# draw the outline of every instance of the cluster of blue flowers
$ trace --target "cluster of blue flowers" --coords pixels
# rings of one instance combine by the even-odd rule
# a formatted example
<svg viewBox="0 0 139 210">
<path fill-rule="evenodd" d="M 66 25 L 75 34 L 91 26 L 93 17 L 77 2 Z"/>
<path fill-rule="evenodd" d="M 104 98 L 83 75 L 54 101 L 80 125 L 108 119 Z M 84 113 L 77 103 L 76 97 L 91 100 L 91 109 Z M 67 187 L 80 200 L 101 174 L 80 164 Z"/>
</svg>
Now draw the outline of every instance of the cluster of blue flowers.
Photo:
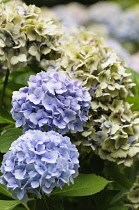
<svg viewBox="0 0 139 210">
<path fill-rule="evenodd" d="M 64 137 L 60 134 L 55 132 L 56 129 L 61 133 L 65 133 L 68 131 L 75 132 L 83 130 L 83 123 L 88 119 L 87 115 L 91 104 L 91 97 L 88 91 L 76 80 L 71 80 L 65 72 L 61 71 L 57 72 L 57 71 L 52 70 L 47 72 L 41 72 L 34 76 L 30 76 L 28 86 L 14 92 L 12 102 L 13 107 L 11 111 L 13 117 L 16 121 L 16 127 L 23 126 L 25 133 L 14 142 L 12 144 L 9 152 L 5 154 L 2 164 L 1 171 L 3 174 L 1 177 L 1 183 L 5 185 L 12 193 L 15 199 L 19 199 L 26 203 L 28 198 L 28 193 L 35 193 L 37 197 L 41 198 L 41 192 L 43 192 L 47 195 L 50 195 L 54 187 L 61 187 L 65 184 L 73 183 L 73 180 L 78 174 L 79 163 L 78 158 L 79 154 L 74 144 L 71 144 L 69 137 Z M 44 132 L 46 128 L 48 132 Z"/>
<path fill-rule="evenodd" d="M 13 93 L 12 103 L 13 107 L 11 111 L 13 119 L 15 119 L 16 123 L 16 127 L 23 126 L 25 130 L 32 129 L 40 129 L 43 131 L 45 125 L 50 130 L 58 129 L 59 133 L 65 134 L 68 130 L 74 133 L 78 131 L 83 131 L 83 126 L 84 122 L 88 119 L 87 115 L 91 104 L 90 102 L 91 98 L 89 93 L 86 88 L 82 87 L 78 80 L 71 80 L 68 76 L 64 71 L 57 72 L 53 70 L 51 71 L 38 73 L 36 76 L 30 76 L 28 84 L 28 87 L 21 88 L 20 90 Z"/>
<path fill-rule="evenodd" d="M 39 197 L 41 197 L 41 191 L 48 195 L 51 193 L 54 187 L 58 187 L 62 188 L 65 183 L 69 184 L 71 181 L 73 184 L 73 178 L 75 178 L 78 174 L 79 163 L 78 158 L 79 154 L 75 146 L 76 145 L 71 144 L 69 137 L 66 136 L 64 137 L 60 134 L 53 131 L 45 132 L 34 130 L 35 131 L 29 130 L 15 141 L 12 144 L 9 152 L 4 155 L 1 171 L 3 174 L 1 177 L 1 183 L 7 186 L 7 187 L 13 194 L 14 198 L 26 202 L 28 198 L 27 192 L 35 193 Z"/>
</svg>

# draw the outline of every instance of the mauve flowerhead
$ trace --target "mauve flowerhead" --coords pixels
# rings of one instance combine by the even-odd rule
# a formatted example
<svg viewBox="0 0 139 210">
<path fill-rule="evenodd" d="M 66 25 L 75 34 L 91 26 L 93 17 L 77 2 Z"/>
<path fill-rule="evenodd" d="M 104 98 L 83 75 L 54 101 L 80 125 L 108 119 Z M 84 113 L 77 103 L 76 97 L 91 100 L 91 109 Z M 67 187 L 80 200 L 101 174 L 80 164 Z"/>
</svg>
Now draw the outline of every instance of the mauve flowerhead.
<svg viewBox="0 0 139 210">
<path fill-rule="evenodd" d="M 88 112 L 91 105 L 91 97 L 87 89 L 80 84 L 78 80 L 74 80 L 70 79 L 66 72 L 60 71 L 50 70 L 52 71 L 38 73 L 38 74 L 30 76 L 28 83 L 28 87 L 22 88 L 20 90 L 13 93 L 12 102 L 13 107 L 11 111 L 13 117 L 16 121 L 16 127 L 22 126 L 25 130 L 32 129 L 39 129 L 43 130 L 44 126 L 51 130 L 57 130 L 61 133 L 65 133 L 69 131 L 74 132 L 72 133 L 83 131 L 84 122 L 88 120 Z"/>
<path fill-rule="evenodd" d="M 44 132 L 37 130 L 29 130 L 15 141 L 11 145 L 10 151 L 5 154 L 4 157 L 1 168 L 1 172 L 4 174 L 1 177 L 1 183 L 5 185 L 12 193 L 14 198 L 27 202 L 28 197 L 28 193 L 35 193 L 37 197 L 41 198 L 41 192 L 43 192 L 47 195 L 50 195 L 54 187 L 58 187 L 62 188 L 63 184 L 69 184 L 74 182 L 74 178 L 78 175 L 79 162 L 78 160 L 79 154 L 75 146 L 70 142 L 70 138 L 66 136 L 64 137 L 60 134 L 54 131 Z"/>
</svg>

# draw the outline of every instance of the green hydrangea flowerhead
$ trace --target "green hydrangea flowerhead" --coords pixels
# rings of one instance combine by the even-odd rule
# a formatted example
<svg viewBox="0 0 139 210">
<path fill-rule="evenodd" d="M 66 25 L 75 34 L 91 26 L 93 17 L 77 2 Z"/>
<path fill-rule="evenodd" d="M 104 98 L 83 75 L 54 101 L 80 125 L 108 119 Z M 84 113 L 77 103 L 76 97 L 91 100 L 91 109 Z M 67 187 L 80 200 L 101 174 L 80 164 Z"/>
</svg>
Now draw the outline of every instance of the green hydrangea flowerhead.
<svg viewBox="0 0 139 210">
<path fill-rule="evenodd" d="M 1 3 L 0 6 L 0 63 L 4 64 L 8 69 L 12 70 L 16 69 L 20 67 L 25 67 L 29 63 L 36 61 L 41 61 L 42 57 L 46 59 L 50 59 L 51 55 L 55 54 L 58 50 L 57 41 L 62 32 L 61 28 L 55 24 L 53 20 L 48 17 L 44 18 L 40 18 L 41 9 L 35 6 L 36 5 L 31 5 L 27 6 L 27 5 L 18 1 L 13 0 L 6 4 Z"/>
<path fill-rule="evenodd" d="M 139 176 L 137 176 L 135 182 L 131 188 L 127 195 L 128 201 L 129 199 L 129 204 L 126 205 L 133 209 L 139 209 Z"/>
<path fill-rule="evenodd" d="M 83 86 L 88 87 L 92 98 L 92 105 L 88 120 L 80 138 L 83 145 L 89 146 L 88 151 L 91 147 L 102 159 L 106 159 L 110 161 L 117 162 L 117 164 L 123 164 L 126 166 L 131 166 L 133 159 L 139 151 L 139 119 L 137 114 L 131 112 L 131 105 L 125 101 L 126 96 L 131 95 L 129 90 L 134 84 L 131 83 L 130 74 L 125 72 L 125 69 L 123 65 L 118 59 L 116 54 L 109 48 L 105 44 L 102 38 L 99 38 L 95 35 L 82 29 L 77 31 L 73 29 L 70 33 L 67 29 L 60 41 L 63 51 L 61 58 L 57 60 L 56 67 L 57 69 L 61 69 L 67 71 L 70 77 L 75 78 L 80 80 Z M 53 60 L 52 62 L 54 66 Z"/>
</svg>

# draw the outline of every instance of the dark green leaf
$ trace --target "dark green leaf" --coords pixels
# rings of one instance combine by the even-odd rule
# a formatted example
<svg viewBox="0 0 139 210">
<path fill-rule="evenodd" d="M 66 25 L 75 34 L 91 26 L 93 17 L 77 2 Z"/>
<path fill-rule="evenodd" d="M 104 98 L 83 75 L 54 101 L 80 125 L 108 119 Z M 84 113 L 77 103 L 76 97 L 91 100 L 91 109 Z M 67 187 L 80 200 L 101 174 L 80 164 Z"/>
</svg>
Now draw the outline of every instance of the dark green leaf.
<svg viewBox="0 0 139 210">
<path fill-rule="evenodd" d="M 0 200 L 0 210 L 12 210 L 13 208 L 21 203 L 21 201 L 17 200 Z"/>
<path fill-rule="evenodd" d="M 121 189 L 117 194 L 113 196 L 110 203 L 111 205 L 118 202 L 118 201 L 123 199 L 124 196 L 125 198 L 125 196 L 128 191 L 124 189 L 124 190 Z"/>
<path fill-rule="evenodd" d="M 61 197 L 47 197 L 47 199 L 46 199 L 49 210 L 64 210 L 63 203 L 63 201 Z"/>
<path fill-rule="evenodd" d="M 11 114 L 5 109 L 1 107 L 0 108 L 0 123 L 4 123 L 13 124 L 15 123 L 11 116 Z"/>
<path fill-rule="evenodd" d="M 44 194 L 42 194 L 42 198 L 40 199 L 35 200 L 36 204 L 35 202 L 36 209 L 41 209 L 56 210 L 64 210 L 63 205 L 63 201 L 61 197 L 49 196 L 51 197 L 49 197 Z M 31 207 L 31 205 L 29 202 L 29 207 Z"/>
<path fill-rule="evenodd" d="M 28 206 L 31 207 L 33 205 L 35 205 L 36 208 L 34 209 L 40 209 L 40 210 L 44 209 L 48 210 L 47 209 L 49 210 L 47 201 L 46 200 L 45 195 L 42 194 L 42 198 L 40 199 L 38 199 L 34 201 L 28 203 Z M 49 199 L 49 198 L 48 197 L 48 199 Z M 32 202 L 33 202 L 33 203 L 32 204 Z M 34 202 L 35 202 L 35 203 L 34 204 Z"/>
<path fill-rule="evenodd" d="M 23 86 L 27 85 L 27 83 L 29 76 L 35 74 L 27 65 L 25 68 L 21 68 L 16 71 L 13 71 L 10 75 L 10 81 L 11 81 L 17 84 L 17 85 L 20 84 L 25 85 Z"/>
<path fill-rule="evenodd" d="M 1 116 L 0 117 L 0 123 L 3 124 L 14 124 L 14 121 L 11 121 Z"/>
<path fill-rule="evenodd" d="M 111 200 L 114 198 L 117 193 L 117 191 L 116 190 L 112 190 L 105 188 L 107 189 L 105 189 L 99 193 L 96 194 L 92 196 L 92 197 L 96 204 L 98 208 L 99 209 L 106 210 L 107 208 L 112 206 L 111 204 Z M 119 205 L 119 203 L 116 203 L 116 205 Z M 112 187 L 113 182 L 111 185 Z M 103 199 L 103 203 L 102 201 Z M 121 206 L 121 203 L 120 204 Z"/>
<path fill-rule="evenodd" d="M 22 205 L 19 205 L 15 207 L 14 206 L 13 210 L 26 210 L 27 208 Z"/>
<path fill-rule="evenodd" d="M 81 174 L 75 179 L 74 184 L 70 184 L 70 186 L 66 185 L 64 185 L 62 190 L 58 188 L 57 188 L 53 191 L 52 195 L 63 196 L 85 196 L 92 195 L 104 189 L 104 187 L 110 182 L 103 178 L 104 177 L 97 176 L 94 174 Z"/>
<path fill-rule="evenodd" d="M 17 139 L 21 134 L 22 136 L 22 129 L 18 128 L 12 128 L 8 130 L 0 137 L 0 152 L 2 153 L 6 153 L 9 149 L 11 145 L 11 143 Z"/>
<path fill-rule="evenodd" d="M 13 91 L 18 91 L 20 88 L 26 86 L 23 84 L 12 82 L 8 82 L 7 87 L 8 88 Z"/>
<path fill-rule="evenodd" d="M 8 197 L 12 198 L 12 194 L 6 189 L 4 185 L 0 184 L 0 193 L 7 196 Z"/>
<path fill-rule="evenodd" d="M 132 183 L 125 175 L 121 173 L 118 167 L 112 163 L 109 162 L 107 166 L 107 171 L 111 176 L 113 180 L 114 181 L 119 185 L 125 189 L 128 190 L 131 188 L 132 184 Z M 113 170 L 110 170 L 111 169 Z"/>
<path fill-rule="evenodd" d="M 120 206 L 114 206 L 116 207 L 112 207 L 106 210 L 128 210 L 128 207 Z"/>
</svg>

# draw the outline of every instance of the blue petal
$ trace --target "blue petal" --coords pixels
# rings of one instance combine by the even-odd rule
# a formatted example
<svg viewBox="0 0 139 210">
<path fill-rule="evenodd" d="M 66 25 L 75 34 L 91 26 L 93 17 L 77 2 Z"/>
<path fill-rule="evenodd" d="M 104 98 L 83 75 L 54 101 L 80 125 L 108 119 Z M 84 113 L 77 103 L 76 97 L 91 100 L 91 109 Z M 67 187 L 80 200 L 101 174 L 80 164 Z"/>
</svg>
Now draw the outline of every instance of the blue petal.
<svg viewBox="0 0 139 210">
<path fill-rule="evenodd" d="M 38 188 L 39 186 L 39 181 L 32 181 L 31 184 L 32 188 Z"/>
</svg>

